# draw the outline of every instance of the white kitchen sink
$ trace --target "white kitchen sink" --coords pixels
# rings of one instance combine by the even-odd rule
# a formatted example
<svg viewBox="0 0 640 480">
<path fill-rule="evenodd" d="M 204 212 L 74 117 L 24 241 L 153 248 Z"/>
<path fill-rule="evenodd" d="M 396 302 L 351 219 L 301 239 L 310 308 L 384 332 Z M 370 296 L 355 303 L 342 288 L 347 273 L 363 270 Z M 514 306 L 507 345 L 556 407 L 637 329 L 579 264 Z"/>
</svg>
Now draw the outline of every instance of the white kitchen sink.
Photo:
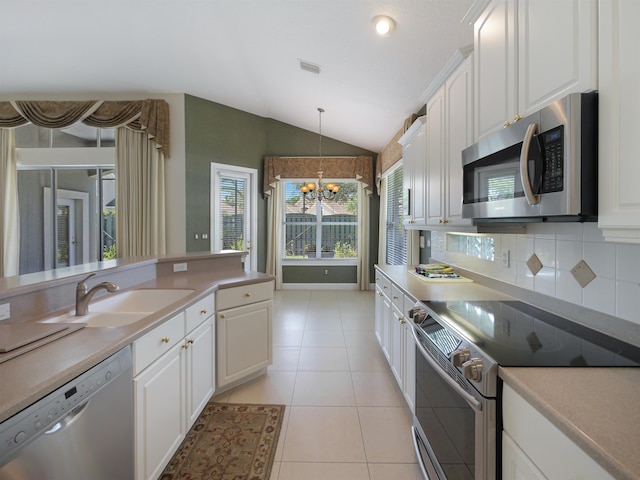
<svg viewBox="0 0 640 480">
<path fill-rule="evenodd" d="M 82 316 L 76 316 L 74 312 L 70 312 L 62 315 L 46 319 L 41 321 L 43 323 L 84 323 L 89 327 L 116 327 L 125 326 L 136 322 L 149 315 L 152 312 L 98 312 L 92 313 Z"/>
<path fill-rule="evenodd" d="M 89 313 L 96 312 L 147 312 L 152 313 L 160 310 L 168 306 L 193 292 L 193 290 L 187 289 L 139 289 L 137 290 L 132 290 L 121 293 L 110 294 L 90 303 L 88 309 Z"/>
<path fill-rule="evenodd" d="M 192 293 L 195 290 L 185 289 L 139 289 L 120 293 L 110 294 L 90 303 L 88 309 L 88 314 L 83 316 L 76 316 L 74 311 L 42 320 L 41 323 L 84 323 L 90 327 L 117 327 L 129 325 L 168 306 Z"/>
</svg>

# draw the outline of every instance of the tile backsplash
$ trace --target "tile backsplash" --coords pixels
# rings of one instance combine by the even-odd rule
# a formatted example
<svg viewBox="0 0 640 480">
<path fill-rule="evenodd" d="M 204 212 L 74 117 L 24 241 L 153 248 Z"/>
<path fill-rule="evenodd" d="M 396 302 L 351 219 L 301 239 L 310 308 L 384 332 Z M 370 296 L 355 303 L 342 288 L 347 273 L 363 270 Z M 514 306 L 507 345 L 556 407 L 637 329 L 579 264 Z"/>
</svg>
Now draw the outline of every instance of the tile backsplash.
<svg viewBox="0 0 640 480">
<path fill-rule="evenodd" d="M 457 250 L 447 246 L 450 236 L 445 232 L 431 231 L 431 256 L 435 259 L 489 277 L 546 295 L 640 324 L 640 245 L 618 244 L 605 241 L 596 223 L 542 223 L 528 225 L 526 234 L 486 234 L 494 239 L 495 257 L 494 261 L 475 258 L 453 250 Z M 526 262 L 534 255 L 541 261 L 542 268 L 534 275 Z M 580 283 L 585 267 L 581 260 L 596 276 L 582 287 Z M 505 267 L 501 261 L 501 252 L 509 251 L 510 265 Z"/>
</svg>

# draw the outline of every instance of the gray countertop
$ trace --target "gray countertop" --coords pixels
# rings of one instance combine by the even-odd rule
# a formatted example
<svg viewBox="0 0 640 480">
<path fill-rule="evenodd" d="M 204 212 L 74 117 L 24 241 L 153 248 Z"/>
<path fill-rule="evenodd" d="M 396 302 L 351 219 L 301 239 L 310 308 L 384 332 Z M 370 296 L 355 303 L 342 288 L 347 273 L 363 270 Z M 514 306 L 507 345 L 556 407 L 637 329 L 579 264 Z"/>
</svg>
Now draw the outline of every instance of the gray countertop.
<svg viewBox="0 0 640 480">
<path fill-rule="evenodd" d="M 640 458 L 638 454 L 640 439 L 640 410 L 637 405 L 640 394 L 640 368 L 499 368 L 500 377 L 605 469 L 616 479 L 640 479 Z"/>
<path fill-rule="evenodd" d="M 640 394 L 640 368 L 541 368 L 537 367 L 517 368 L 499 368 L 499 376 L 590 456 L 617 479 L 640 479 L 640 458 L 638 451 L 640 440 L 640 409 L 637 405 Z M 406 293 L 418 300 L 508 300 L 514 298 L 476 283 L 426 283 L 408 272 L 407 266 L 376 266 Z"/>
<path fill-rule="evenodd" d="M 220 272 L 213 271 L 199 272 L 160 276 L 135 286 L 136 288 L 191 289 L 195 291 L 171 305 L 139 321 L 127 326 L 107 328 L 96 328 L 86 327 L 46 345 L 0 364 L 0 423 L 13 415 L 118 351 L 202 297 L 219 289 L 273 280 L 271 276 L 259 273 L 242 271 L 234 272 L 224 270 Z"/>
</svg>

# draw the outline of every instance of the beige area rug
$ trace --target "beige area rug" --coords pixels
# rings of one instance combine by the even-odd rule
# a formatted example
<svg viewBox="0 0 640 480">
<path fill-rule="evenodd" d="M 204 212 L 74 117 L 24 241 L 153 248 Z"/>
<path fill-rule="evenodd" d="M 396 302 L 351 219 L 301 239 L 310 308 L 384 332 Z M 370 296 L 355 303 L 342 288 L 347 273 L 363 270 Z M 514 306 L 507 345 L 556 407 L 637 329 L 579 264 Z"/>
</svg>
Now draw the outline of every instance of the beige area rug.
<svg viewBox="0 0 640 480">
<path fill-rule="evenodd" d="M 237 404 L 210 402 L 206 406 L 161 476 L 161 480 L 187 479 L 192 480 L 269 480 L 285 409 L 285 405 L 269 405 Z"/>
</svg>

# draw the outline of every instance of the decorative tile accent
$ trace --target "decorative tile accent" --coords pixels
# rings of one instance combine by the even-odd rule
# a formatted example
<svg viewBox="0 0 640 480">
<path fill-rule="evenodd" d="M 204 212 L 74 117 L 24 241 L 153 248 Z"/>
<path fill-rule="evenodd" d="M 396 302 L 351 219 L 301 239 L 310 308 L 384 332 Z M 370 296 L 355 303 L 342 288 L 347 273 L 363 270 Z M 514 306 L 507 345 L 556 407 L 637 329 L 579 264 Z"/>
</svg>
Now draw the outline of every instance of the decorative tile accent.
<svg viewBox="0 0 640 480">
<path fill-rule="evenodd" d="M 595 274 L 589 266 L 584 260 L 581 260 L 572 268 L 571 273 L 575 279 L 580 285 L 583 288 L 587 286 L 590 282 L 596 278 Z"/>
<path fill-rule="evenodd" d="M 529 258 L 526 262 L 527 265 L 529 269 L 534 276 L 543 268 L 543 264 L 542 263 L 536 254 L 534 252 Z"/>
</svg>

